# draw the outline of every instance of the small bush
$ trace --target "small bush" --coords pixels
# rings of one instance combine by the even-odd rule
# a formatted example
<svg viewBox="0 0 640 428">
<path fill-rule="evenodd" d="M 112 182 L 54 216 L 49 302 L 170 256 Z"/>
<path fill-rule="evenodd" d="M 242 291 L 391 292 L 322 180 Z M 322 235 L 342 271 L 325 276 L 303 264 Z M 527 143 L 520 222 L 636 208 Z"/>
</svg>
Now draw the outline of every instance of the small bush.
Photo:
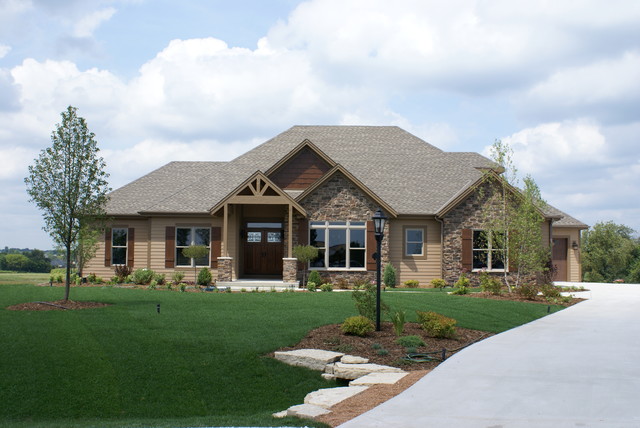
<svg viewBox="0 0 640 428">
<path fill-rule="evenodd" d="M 451 294 L 456 295 L 464 295 L 469 294 L 469 288 L 465 286 L 458 286 L 458 287 L 454 289 L 451 293 Z"/>
<path fill-rule="evenodd" d="M 435 278 L 430 281 L 431 286 L 434 288 L 442 289 L 446 287 L 447 285 L 446 281 L 443 279 L 439 278 Z"/>
<path fill-rule="evenodd" d="M 395 288 L 397 284 L 396 281 L 396 271 L 393 265 L 389 263 L 385 265 L 383 273 L 383 281 L 386 287 Z"/>
<path fill-rule="evenodd" d="M 311 292 L 315 292 L 316 290 L 317 284 L 314 282 L 309 281 L 308 283 L 307 281 L 307 290 Z"/>
<path fill-rule="evenodd" d="M 154 279 L 155 273 L 154 271 L 149 269 L 144 268 L 142 269 L 137 269 L 133 274 L 132 278 L 134 283 L 140 285 L 145 285 L 150 283 Z"/>
<path fill-rule="evenodd" d="M 185 273 L 181 271 L 175 271 L 172 275 L 172 279 L 175 284 L 178 284 L 184 279 Z"/>
<path fill-rule="evenodd" d="M 351 353 L 349 352 L 353 351 L 353 346 L 350 344 L 339 344 L 334 348 L 336 352 L 347 353 Z"/>
<path fill-rule="evenodd" d="M 457 282 L 456 280 L 455 286 L 458 287 L 469 287 L 470 285 L 470 281 L 468 277 L 467 277 L 465 273 L 462 273 L 459 278 Z"/>
<path fill-rule="evenodd" d="M 336 285 L 338 289 L 340 289 L 345 290 L 349 288 L 349 284 L 347 280 L 344 278 L 339 278 L 338 280 L 337 278 Z"/>
<path fill-rule="evenodd" d="M 377 355 L 381 356 L 385 356 L 389 354 L 389 351 L 386 349 L 383 348 L 376 351 Z"/>
<path fill-rule="evenodd" d="M 373 321 L 376 317 L 376 306 L 377 292 L 376 287 L 371 284 L 367 283 L 363 291 L 353 291 L 352 297 L 355 301 L 356 308 L 359 314 Z M 389 312 L 389 306 L 381 299 L 380 306 L 382 312 Z"/>
<path fill-rule="evenodd" d="M 397 343 L 403 347 L 408 348 L 416 348 L 420 347 L 425 346 L 425 342 L 419 336 L 413 335 L 409 335 L 411 336 L 406 336 L 400 337 L 396 339 L 396 343 Z"/>
<path fill-rule="evenodd" d="M 166 280 L 166 277 L 164 273 L 158 273 L 154 275 L 154 280 L 156 281 L 157 285 L 164 285 Z"/>
<path fill-rule="evenodd" d="M 117 278 L 117 283 L 121 283 L 125 282 L 132 272 L 132 268 L 128 266 L 124 265 L 117 265 L 116 267 L 115 265 L 114 273 Z"/>
<path fill-rule="evenodd" d="M 212 275 L 209 269 L 207 268 L 202 268 L 199 272 L 197 278 L 197 284 L 200 285 L 204 286 L 208 286 L 211 284 L 212 280 Z"/>
<path fill-rule="evenodd" d="M 456 338 L 456 320 L 431 311 L 425 312 L 417 311 L 418 320 L 422 327 L 427 333 L 430 336 L 438 338 Z"/>
<path fill-rule="evenodd" d="M 370 288 L 375 288 L 375 286 L 372 282 L 362 279 L 356 279 L 353 284 L 353 289 L 356 290 L 366 290 Z"/>
<path fill-rule="evenodd" d="M 519 286 L 521 287 L 516 288 L 516 293 L 522 297 L 526 299 L 532 300 L 536 300 L 535 299 L 538 293 L 538 288 L 536 285 L 532 284 L 523 284 Z"/>
<path fill-rule="evenodd" d="M 157 288 L 158 282 L 156 280 L 152 280 L 149 285 L 148 288 L 152 290 L 155 290 Z"/>
<path fill-rule="evenodd" d="M 404 282 L 404 285 L 409 288 L 415 288 L 419 287 L 419 281 L 417 280 L 408 280 Z"/>
<path fill-rule="evenodd" d="M 341 326 L 341 331 L 345 334 L 349 335 L 353 335 L 363 337 L 367 335 L 375 329 L 373 322 L 369 319 L 365 317 L 360 315 L 347 318 Z"/>
<path fill-rule="evenodd" d="M 561 289 L 550 284 L 545 284 L 540 287 L 540 290 L 545 298 L 557 298 L 561 296 Z"/>
<path fill-rule="evenodd" d="M 87 277 L 87 282 L 90 283 L 97 283 L 97 277 L 95 273 L 89 273 L 89 275 Z"/>
<path fill-rule="evenodd" d="M 187 284 L 185 283 L 180 283 L 178 286 L 180 291 L 183 292 L 185 292 L 187 287 Z"/>
<path fill-rule="evenodd" d="M 312 282 L 316 284 L 321 284 L 322 282 L 321 276 L 320 275 L 318 271 L 312 270 L 314 271 L 311 271 L 308 277 L 307 282 Z"/>
<path fill-rule="evenodd" d="M 400 310 L 396 310 L 391 315 L 391 319 L 396 336 L 399 336 L 403 334 L 406 320 L 406 313 Z"/>
<path fill-rule="evenodd" d="M 502 291 L 502 284 L 499 279 L 495 277 L 484 271 L 480 273 L 480 287 L 483 292 L 488 292 L 494 295 L 500 295 Z"/>
<path fill-rule="evenodd" d="M 325 283 L 320 286 L 320 290 L 323 292 L 331 292 L 333 291 L 333 287 L 331 283 Z"/>
</svg>

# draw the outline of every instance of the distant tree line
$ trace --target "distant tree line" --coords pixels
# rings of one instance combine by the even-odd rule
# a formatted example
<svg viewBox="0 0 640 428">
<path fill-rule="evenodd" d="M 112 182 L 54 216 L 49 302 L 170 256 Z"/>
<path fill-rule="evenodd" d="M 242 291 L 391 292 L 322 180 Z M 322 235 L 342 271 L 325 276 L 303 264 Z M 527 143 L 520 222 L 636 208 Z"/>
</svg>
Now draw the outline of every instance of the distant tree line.
<svg viewBox="0 0 640 428">
<path fill-rule="evenodd" d="M 640 241 L 634 230 L 624 225 L 617 224 L 610 221 L 596 223 L 594 226 L 583 232 L 582 239 L 582 258 L 583 278 L 584 282 L 607 282 L 622 281 L 630 283 L 640 283 Z"/>
<path fill-rule="evenodd" d="M 49 272 L 52 268 L 51 260 L 44 251 L 35 249 L 33 250 L 10 250 L 6 248 L 0 254 L 0 270 L 16 271 L 21 272 L 40 272 L 44 273 Z"/>
</svg>

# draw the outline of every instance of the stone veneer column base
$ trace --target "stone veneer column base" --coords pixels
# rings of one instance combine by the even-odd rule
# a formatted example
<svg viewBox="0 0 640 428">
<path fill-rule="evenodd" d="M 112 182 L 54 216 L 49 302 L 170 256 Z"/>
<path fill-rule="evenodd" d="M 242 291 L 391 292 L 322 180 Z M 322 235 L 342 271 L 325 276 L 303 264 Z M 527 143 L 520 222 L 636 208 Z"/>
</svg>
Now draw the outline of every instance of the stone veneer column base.
<svg viewBox="0 0 640 428">
<path fill-rule="evenodd" d="M 218 257 L 217 260 L 218 260 L 217 281 L 220 282 L 228 282 L 232 281 L 232 273 L 233 257 Z"/>
<path fill-rule="evenodd" d="M 297 282 L 297 258 L 283 258 L 283 282 Z"/>
</svg>

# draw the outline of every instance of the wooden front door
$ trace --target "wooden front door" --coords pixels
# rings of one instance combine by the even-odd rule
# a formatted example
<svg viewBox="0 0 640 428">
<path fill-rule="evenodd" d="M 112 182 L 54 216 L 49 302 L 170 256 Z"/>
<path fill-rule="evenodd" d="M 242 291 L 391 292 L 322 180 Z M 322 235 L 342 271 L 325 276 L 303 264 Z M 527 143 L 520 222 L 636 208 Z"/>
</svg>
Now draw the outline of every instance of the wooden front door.
<svg viewBox="0 0 640 428">
<path fill-rule="evenodd" d="M 568 242 L 568 238 L 553 238 L 552 258 L 552 262 L 556 270 L 553 280 L 556 281 L 568 281 L 567 260 Z"/>
<path fill-rule="evenodd" d="M 281 223 L 248 223 L 246 231 L 244 235 L 244 274 L 255 276 L 281 276 L 283 268 L 283 238 L 282 234 Z"/>
</svg>

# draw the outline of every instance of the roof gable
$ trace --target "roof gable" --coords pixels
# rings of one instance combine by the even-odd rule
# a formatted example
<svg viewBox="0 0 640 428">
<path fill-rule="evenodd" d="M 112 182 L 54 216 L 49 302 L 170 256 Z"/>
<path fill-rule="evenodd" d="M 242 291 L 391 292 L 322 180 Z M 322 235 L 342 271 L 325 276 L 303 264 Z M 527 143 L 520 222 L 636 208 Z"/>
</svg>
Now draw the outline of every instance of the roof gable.
<svg viewBox="0 0 640 428">
<path fill-rule="evenodd" d="M 268 170 L 266 174 L 272 181 L 282 189 L 293 190 L 304 190 L 318 180 L 334 166 L 335 162 L 308 140 L 304 140 L 300 145 Z"/>
</svg>

